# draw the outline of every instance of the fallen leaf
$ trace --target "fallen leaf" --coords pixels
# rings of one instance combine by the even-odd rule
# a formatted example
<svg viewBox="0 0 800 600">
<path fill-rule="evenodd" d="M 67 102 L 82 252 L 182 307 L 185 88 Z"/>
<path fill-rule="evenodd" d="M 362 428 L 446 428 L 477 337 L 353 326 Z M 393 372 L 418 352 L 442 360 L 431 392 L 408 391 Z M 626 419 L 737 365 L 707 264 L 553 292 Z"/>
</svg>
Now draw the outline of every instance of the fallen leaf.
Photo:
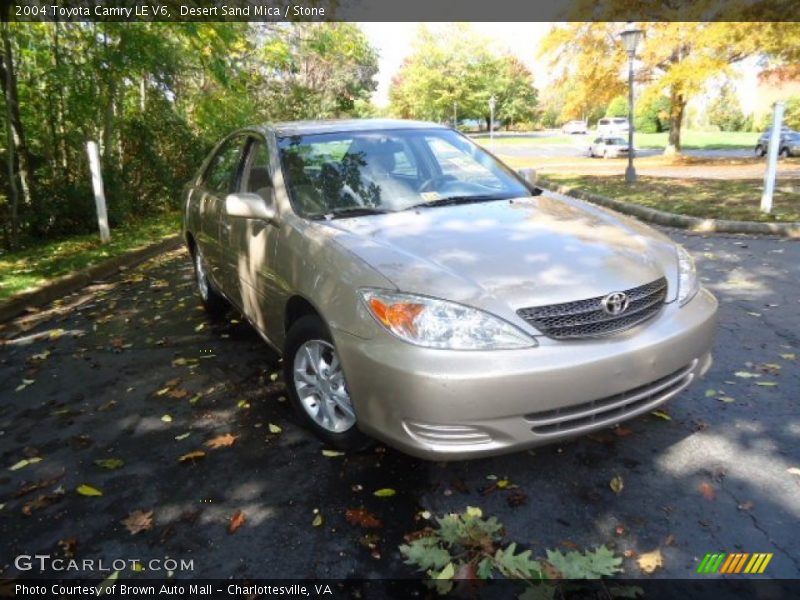
<svg viewBox="0 0 800 600">
<path fill-rule="evenodd" d="M 110 458 L 106 459 L 98 459 L 94 461 L 96 465 L 109 470 L 114 470 L 122 467 L 125 463 L 121 459 L 115 458 Z"/>
<path fill-rule="evenodd" d="M 738 510 L 743 511 L 749 511 L 753 509 L 755 505 L 753 501 L 745 501 L 737 506 Z"/>
<path fill-rule="evenodd" d="M 121 521 L 132 535 L 151 529 L 153 525 L 153 511 L 136 510 L 130 513 L 127 518 Z"/>
<path fill-rule="evenodd" d="M 613 429 L 613 433 L 619 437 L 625 437 L 629 436 L 633 434 L 633 430 L 630 429 L 623 426 L 618 426 Z"/>
<path fill-rule="evenodd" d="M 59 548 L 61 548 L 65 558 L 69 559 L 74 558 L 76 552 L 77 544 L 77 537 L 72 537 L 65 539 L 58 542 Z"/>
<path fill-rule="evenodd" d="M 47 479 L 41 479 L 35 482 L 29 483 L 21 486 L 19 490 L 15 493 L 15 497 L 18 498 L 40 489 L 51 486 L 61 479 L 64 476 L 65 472 L 61 470 L 61 473 Z"/>
<path fill-rule="evenodd" d="M 177 441 L 181 441 L 188 438 L 191 434 L 191 432 L 186 432 L 186 433 L 175 436 L 175 438 Z"/>
<path fill-rule="evenodd" d="M 773 381 L 758 381 L 760 382 L 756 382 L 756 385 L 764 387 L 773 387 L 778 386 L 778 383 Z"/>
<path fill-rule="evenodd" d="M 506 497 L 506 501 L 509 507 L 516 508 L 527 504 L 528 496 L 524 493 L 519 491 L 515 491 Z"/>
<path fill-rule="evenodd" d="M 670 546 L 674 546 L 676 542 L 676 536 L 673 534 L 669 534 L 665 540 L 663 545 Z"/>
<path fill-rule="evenodd" d="M 96 488 L 87 484 L 81 484 L 76 488 L 76 492 L 81 495 L 86 496 L 102 496 L 103 492 Z"/>
<path fill-rule="evenodd" d="M 711 389 L 709 389 L 705 391 L 705 397 L 715 397 L 717 394 L 717 390 Z"/>
<path fill-rule="evenodd" d="M 509 487 L 510 483 L 511 482 L 507 479 L 500 479 L 502 480 L 498 480 L 496 484 L 497 488 L 502 489 Z"/>
<path fill-rule="evenodd" d="M 738 371 L 733 374 L 737 377 L 746 379 L 753 378 L 759 378 L 761 375 L 757 373 L 754 373 L 746 371 Z"/>
<path fill-rule="evenodd" d="M 312 526 L 316 527 L 320 527 L 323 523 L 323 519 L 322 515 L 318 513 L 319 514 L 316 514 L 312 522 Z"/>
<path fill-rule="evenodd" d="M 622 477 L 618 475 L 613 478 L 609 483 L 609 485 L 612 490 L 617 495 L 621 494 L 624 488 L 624 481 Z"/>
<path fill-rule="evenodd" d="M 791 467 L 786 470 L 789 474 L 800 476 L 800 468 L 795 467 Z"/>
<path fill-rule="evenodd" d="M 269 432 L 272 434 L 279 434 L 282 432 L 282 428 L 272 423 L 269 423 L 268 426 Z"/>
<path fill-rule="evenodd" d="M 44 460 L 40 457 L 31 457 L 33 458 L 23 459 L 19 461 L 10 467 L 9 466 L 9 470 L 15 471 L 23 468 L 32 464 L 35 464 Z"/>
<path fill-rule="evenodd" d="M 637 561 L 640 568 L 644 573 L 651 574 L 658 568 L 662 568 L 664 564 L 663 560 L 663 556 L 659 548 L 653 551 L 641 554 Z"/>
<path fill-rule="evenodd" d="M 698 487 L 698 491 L 708 500 L 714 500 L 716 496 L 716 491 L 714 487 L 710 483 L 706 482 L 701 482 Z"/>
<path fill-rule="evenodd" d="M 179 462 L 184 462 L 202 458 L 207 454 L 201 450 L 197 450 L 183 455 L 179 458 Z"/>
<path fill-rule="evenodd" d="M 246 521 L 246 515 L 241 510 L 237 510 L 232 516 L 230 520 L 228 531 L 231 534 L 235 533 Z"/>
<path fill-rule="evenodd" d="M 382 527 L 382 522 L 375 515 L 362 508 L 357 509 L 348 509 L 345 514 L 345 518 L 349 524 L 366 528 L 377 528 Z"/>
<path fill-rule="evenodd" d="M 168 391 L 167 395 L 172 398 L 178 399 L 186 397 L 190 393 L 186 390 L 181 388 L 175 388 Z"/>
<path fill-rule="evenodd" d="M 194 329 L 195 332 L 199 332 L 204 329 L 206 325 L 205 323 L 200 323 L 202 324 L 197 325 Z"/>
<path fill-rule="evenodd" d="M 17 392 L 21 391 L 30 385 L 36 382 L 34 381 L 36 380 L 23 379 L 21 384 L 19 385 L 15 388 L 15 392 Z"/>
<path fill-rule="evenodd" d="M 662 410 L 655 410 L 657 411 L 652 411 L 651 414 L 659 418 L 670 421 L 672 420 L 672 418 L 669 414 Z"/>
<path fill-rule="evenodd" d="M 227 434 L 220 435 L 206 442 L 206 446 L 210 448 L 215 449 L 232 446 L 236 441 L 239 438 L 229 433 L 225 433 Z"/>
<path fill-rule="evenodd" d="M 60 487 L 51 494 L 37 496 L 37 498 L 23 506 L 22 511 L 26 516 L 30 516 L 34 510 L 40 509 L 61 501 L 64 497 L 63 488 Z"/>
<path fill-rule="evenodd" d="M 96 595 L 99 597 L 112 590 L 114 585 L 114 581 L 118 579 L 120 571 L 116 570 L 104 580 L 99 584 L 96 590 Z"/>
<path fill-rule="evenodd" d="M 322 451 L 322 455 L 328 457 L 337 457 L 342 456 L 346 453 L 343 452 L 331 450 L 323 449 Z"/>
<path fill-rule="evenodd" d="M 483 514 L 482 510 L 478 507 L 471 506 L 467 506 L 466 511 L 466 515 L 471 517 L 478 518 L 482 518 Z"/>
<path fill-rule="evenodd" d="M 161 419 L 163 422 L 168 423 L 172 422 L 173 418 L 168 414 L 166 414 L 162 416 Z"/>
<path fill-rule="evenodd" d="M 374 492 L 374 496 L 379 497 L 390 497 L 396 494 L 396 490 L 389 488 L 382 488 Z"/>
<path fill-rule="evenodd" d="M 797 357 L 795 353 L 783 353 L 779 355 L 781 356 L 780 357 L 786 360 L 796 360 Z"/>
</svg>

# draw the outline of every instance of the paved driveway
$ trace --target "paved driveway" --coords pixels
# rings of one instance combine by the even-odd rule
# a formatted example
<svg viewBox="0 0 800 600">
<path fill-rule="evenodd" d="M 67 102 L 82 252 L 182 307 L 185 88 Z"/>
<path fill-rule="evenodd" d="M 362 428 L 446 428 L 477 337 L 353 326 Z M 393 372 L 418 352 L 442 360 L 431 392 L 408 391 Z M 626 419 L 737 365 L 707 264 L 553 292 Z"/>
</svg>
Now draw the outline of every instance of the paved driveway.
<svg viewBox="0 0 800 600">
<path fill-rule="evenodd" d="M 703 279 L 722 301 L 715 364 L 706 379 L 667 405 L 669 420 L 650 415 L 625 424 L 622 429 L 510 456 L 452 464 L 424 463 L 382 447 L 353 457 L 323 456 L 321 445 L 295 422 L 276 376 L 277 358 L 236 315 L 211 325 L 197 306 L 187 254 L 178 251 L 69 297 L 41 313 L 5 325 L 0 332 L 5 341 L 0 353 L 0 578 L 19 574 L 12 561 L 19 554 L 46 554 L 107 560 L 165 558 L 193 560 L 195 570 L 177 575 L 220 577 L 412 577 L 396 550 L 404 534 L 425 526 L 420 510 L 438 514 L 475 505 L 504 522 L 508 536 L 543 556 L 545 548 L 583 548 L 605 543 L 626 554 L 626 576 L 640 577 L 636 554 L 661 548 L 666 565 L 653 576 L 690 577 L 705 552 L 775 552 L 766 576 L 797 577 L 800 572 L 800 426 L 797 392 L 800 388 L 800 243 L 767 239 L 674 235 L 696 255 Z M 346 522 L 345 510 L 364 507 L 383 520 L 383 527 L 367 532 Z M 152 512 L 153 526 L 134 535 L 121 522 L 137 511 Z M 82 484 L 97 489 L 103 496 L 84 496 L 75 491 Z M 246 519 L 233 534 L 228 527 L 238 510 Z M 509 479 L 510 489 L 495 489 L 491 476 Z M 397 495 L 378 499 L 373 490 L 395 488 Z M 625 485 L 617 495 L 608 483 L 619 475 Z M 178 460 L 200 450 L 206 455 Z"/>
</svg>

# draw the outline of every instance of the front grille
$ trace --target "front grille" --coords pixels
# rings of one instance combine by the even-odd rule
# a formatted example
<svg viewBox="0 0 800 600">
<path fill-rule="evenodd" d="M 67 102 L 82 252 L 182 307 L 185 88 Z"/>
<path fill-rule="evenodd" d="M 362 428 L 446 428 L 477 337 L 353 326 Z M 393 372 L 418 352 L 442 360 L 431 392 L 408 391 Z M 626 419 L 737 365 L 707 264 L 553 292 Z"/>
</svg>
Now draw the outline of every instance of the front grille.
<svg viewBox="0 0 800 600">
<path fill-rule="evenodd" d="M 562 435 L 566 433 L 578 433 L 584 430 L 613 425 L 631 416 L 651 410 L 689 385 L 694 377 L 694 370 L 699 362 L 697 358 L 688 365 L 658 380 L 616 395 L 569 407 L 529 414 L 524 417 L 532 426 L 532 431 L 539 435 Z"/>
<path fill-rule="evenodd" d="M 603 296 L 578 301 L 519 309 L 516 313 L 543 334 L 554 339 L 568 339 L 608 335 L 626 330 L 654 316 L 663 305 L 667 290 L 667 280 L 663 277 L 650 283 L 623 291 L 630 300 L 627 310 L 618 315 L 611 315 L 605 312 L 602 305 Z"/>
</svg>

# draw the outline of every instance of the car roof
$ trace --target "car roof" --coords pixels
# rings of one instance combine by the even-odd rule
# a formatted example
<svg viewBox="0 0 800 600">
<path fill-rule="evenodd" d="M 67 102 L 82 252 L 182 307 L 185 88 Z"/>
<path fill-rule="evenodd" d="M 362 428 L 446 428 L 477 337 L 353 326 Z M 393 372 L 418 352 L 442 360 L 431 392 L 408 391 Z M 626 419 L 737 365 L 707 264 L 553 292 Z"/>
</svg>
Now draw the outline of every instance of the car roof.
<svg viewBox="0 0 800 600">
<path fill-rule="evenodd" d="M 273 123 L 264 125 L 263 129 L 267 130 L 272 129 L 278 137 L 327 133 L 370 131 L 390 129 L 428 129 L 432 128 L 443 129 L 448 128 L 436 123 L 430 122 L 396 119 L 342 119 L 338 120 L 308 120 Z"/>
</svg>

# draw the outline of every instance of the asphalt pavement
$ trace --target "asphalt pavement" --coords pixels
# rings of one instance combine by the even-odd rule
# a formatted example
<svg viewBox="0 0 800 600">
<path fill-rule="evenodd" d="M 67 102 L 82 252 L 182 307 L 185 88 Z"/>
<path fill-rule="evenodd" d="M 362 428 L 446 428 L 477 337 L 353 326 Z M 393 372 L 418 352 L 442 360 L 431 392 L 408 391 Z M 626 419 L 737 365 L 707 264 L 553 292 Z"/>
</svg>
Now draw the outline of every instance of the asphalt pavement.
<svg viewBox="0 0 800 600">
<path fill-rule="evenodd" d="M 174 573 L 176 577 L 414 577 L 396 549 L 405 535 L 430 524 L 426 517 L 475 506 L 504 523 L 507 537 L 543 556 L 547 548 L 566 550 L 606 545 L 625 556 L 625 576 L 691 578 L 706 552 L 774 552 L 764 577 L 796 578 L 800 573 L 800 415 L 797 407 L 800 373 L 800 243 L 787 240 L 669 233 L 693 251 L 703 280 L 721 302 L 714 366 L 704 379 L 667 404 L 661 416 L 648 415 L 591 436 L 512 455 L 458 463 L 425 463 L 381 446 L 353 456 L 326 456 L 319 441 L 298 425 L 287 404 L 275 354 L 233 313 L 218 323 L 207 320 L 196 299 L 189 259 L 183 250 L 167 254 L 0 327 L 0 578 L 24 575 L 14 564 L 18 555 L 46 554 L 96 560 L 169 558 L 193 561 L 191 569 Z M 368 509 L 383 525 L 366 530 L 346 520 L 347 509 Z M 660 548 L 665 565 L 650 576 L 642 573 L 636 557 Z M 164 575 L 124 571 L 120 579 Z M 376 497 L 375 490 L 394 489 L 394 496 Z M 615 492 L 609 482 L 618 476 L 624 485 Z"/>
</svg>

